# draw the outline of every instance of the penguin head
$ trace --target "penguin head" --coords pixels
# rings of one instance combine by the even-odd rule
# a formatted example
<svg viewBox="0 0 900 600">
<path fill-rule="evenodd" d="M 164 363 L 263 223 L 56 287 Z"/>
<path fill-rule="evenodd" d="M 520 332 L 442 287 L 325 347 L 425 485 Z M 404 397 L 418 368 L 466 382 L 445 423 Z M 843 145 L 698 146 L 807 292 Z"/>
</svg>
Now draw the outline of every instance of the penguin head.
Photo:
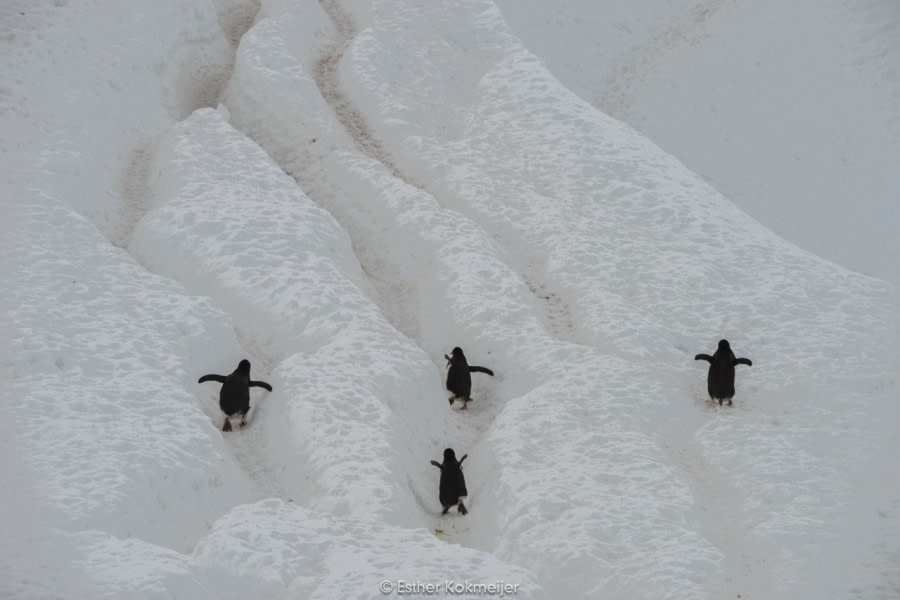
<svg viewBox="0 0 900 600">
<path fill-rule="evenodd" d="M 241 372 L 249 373 L 251 368 L 251 364 L 248 360 L 244 359 L 242 360 L 241 360 L 238 366 L 238 370 L 243 371 Z"/>
<path fill-rule="evenodd" d="M 729 342 L 725 339 L 723 339 L 718 342 L 718 349 L 721 350 L 730 350 L 730 346 Z"/>
<path fill-rule="evenodd" d="M 450 448 L 446 448 L 444 451 L 444 464 L 451 464 L 456 462 L 456 459 L 454 450 Z"/>
<path fill-rule="evenodd" d="M 455 364 L 466 361 L 465 356 L 460 347 L 455 347 L 451 353 L 450 361 Z"/>
</svg>

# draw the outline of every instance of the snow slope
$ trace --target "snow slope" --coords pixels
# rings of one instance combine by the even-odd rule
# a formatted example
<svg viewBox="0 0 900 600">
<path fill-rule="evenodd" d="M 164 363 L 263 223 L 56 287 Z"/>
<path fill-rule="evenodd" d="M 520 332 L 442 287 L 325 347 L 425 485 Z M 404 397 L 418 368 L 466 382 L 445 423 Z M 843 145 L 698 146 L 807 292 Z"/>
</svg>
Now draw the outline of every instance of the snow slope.
<svg viewBox="0 0 900 600">
<path fill-rule="evenodd" d="M 3 9 L 3 146 L 4 249 L 3 390 L 12 417 L 3 427 L 2 595 L 16 598 L 161 597 L 373 598 L 383 581 L 432 583 L 447 597 L 446 582 L 512 583 L 518 598 L 714 598 L 895 597 L 900 589 L 897 544 L 900 492 L 892 476 L 898 455 L 895 365 L 900 357 L 897 288 L 854 274 L 791 246 L 742 213 L 672 156 L 563 88 L 512 35 L 496 5 L 353 1 L 163 2 L 133 14 L 110 0 L 83 3 L 12 3 Z M 254 388 L 248 428 L 222 435 L 216 384 L 196 384 L 200 374 L 229 372 L 245 356 L 273 393 Z M 692 355 L 712 350 L 722 336 L 755 366 L 739 369 L 735 407 L 722 409 L 705 401 L 704 368 Z M 436 460 L 448 445 L 465 454 L 470 515 L 438 515 Z M 475 375 L 470 410 L 448 407 L 443 386 L 444 355 L 456 344 L 497 376 Z"/>
<path fill-rule="evenodd" d="M 703 176 L 750 215 L 799 246 L 858 271 L 900 285 L 900 217 L 896 203 L 900 180 L 896 166 L 900 160 L 900 11 L 894 1 L 855 2 L 843 0 L 779 2 L 766 0 L 749 2 L 636 0 L 591 2 L 564 0 L 552 3 L 528 0 L 497 0 L 512 29 L 562 83 L 605 112 L 634 126 Z"/>
</svg>

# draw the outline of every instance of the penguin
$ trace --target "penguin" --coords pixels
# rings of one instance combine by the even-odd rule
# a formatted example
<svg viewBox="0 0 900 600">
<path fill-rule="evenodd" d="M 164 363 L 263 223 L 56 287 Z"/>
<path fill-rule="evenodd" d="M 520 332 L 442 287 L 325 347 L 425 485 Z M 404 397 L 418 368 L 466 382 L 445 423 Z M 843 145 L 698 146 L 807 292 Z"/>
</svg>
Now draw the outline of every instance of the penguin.
<svg viewBox="0 0 900 600">
<path fill-rule="evenodd" d="M 457 398 L 463 402 L 462 409 L 466 409 L 468 404 L 471 400 L 470 396 L 471 390 L 471 372 L 479 372 L 494 376 L 493 371 L 484 367 L 468 365 L 466 358 L 461 348 L 455 347 L 452 351 L 451 356 L 444 355 L 448 362 L 448 370 L 446 383 L 446 387 L 453 395 L 448 399 L 451 406 Z"/>
<path fill-rule="evenodd" d="M 704 354 L 697 354 L 694 360 L 704 360 L 710 363 L 707 380 L 708 384 L 708 393 L 713 400 L 718 400 L 720 407 L 726 400 L 728 405 L 732 405 L 732 399 L 735 394 L 734 382 L 735 378 L 735 366 L 741 364 L 752 366 L 751 360 L 746 358 L 736 358 L 727 340 L 723 339 L 719 341 L 717 351 L 711 356 Z"/>
<path fill-rule="evenodd" d="M 439 499 L 443 508 L 442 515 L 446 514 L 452 506 L 457 505 L 459 514 L 464 515 L 468 512 L 463 502 L 463 498 L 467 497 L 467 491 L 464 476 L 461 469 L 462 462 L 466 459 L 466 454 L 457 462 L 454 451 L 448 447 L 444 452 L 443 464 L 432 460 L 431 464 L 437 467 L 441 470 L 439 485 Z"/>
<path fill-rule="evenodd" d="M 231 418 L 241 416 L 240 428 L 246 425 L 246 415 L 250 408 L 249 399 L 249 387 L 261 387 L 271 392 L 272 388 L 267 382 L 250 380 L 250 371 L 251 365 L 249 361 L 245 359 L 240 361 L 237 369 L 227 376 L 208 374 L 201 377 L 197 382 L 216 381 L 222 383 L 219 399 L 220 408 L 226 416 L 222 431 L 232 431 Z"/>
</svg>

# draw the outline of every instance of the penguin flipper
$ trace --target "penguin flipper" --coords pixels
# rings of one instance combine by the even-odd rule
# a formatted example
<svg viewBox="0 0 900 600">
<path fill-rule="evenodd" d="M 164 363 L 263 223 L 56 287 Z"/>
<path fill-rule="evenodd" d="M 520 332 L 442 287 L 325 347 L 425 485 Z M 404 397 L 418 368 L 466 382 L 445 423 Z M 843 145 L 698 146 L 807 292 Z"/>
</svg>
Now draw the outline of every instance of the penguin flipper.
<svg viewBox="0 0 900 600">
<path fill-rule="evenodd" d="M 198 381 L 198 383 L 202 383 L 208 381 L 215 381 L 221 383 L 225 382 L 226 377 L 222 375 L 212 374 L 208 374 L 201 377 Z"/>
<path fill-rule="evenodd" d="M 262 381 L 250 381 L 249 383 L 249 387 L 260 387 L 265 389 L 270 392 L 272 392 L 273 391 L 271 386 L 267 383 Z"/>
<path fill-rule="evenodd" d="M 469 371 L 472 372 L 478 372 L 485 373 L 491 376 L 495 373 L 491 370 L 487 368 L 479 366 L 469 366 Z"/>
<path fill-rule="evenodd" d="M 712 364 L 713 360 L 714 359 L 710 356 L 706 354 L 698 354 L 693 358 L 696 360 L 704 360 Z"/>
<path fill-rule="evenodd" d="M 461 467 L 462 462 L 466 459 L 468 455 L 466 453 L 458 462 L 458 463 Z"/>
<path fill-rule="evenodd" d="M 443 471 L 443 465 L 433 460 L 429 462 L 431 463 L 431 464 L 437 467 Z"/>
<path fill-rule="evenodd" d="M 748 366 L 752 366 L 752 362 L 750 359 L 744 358 L 736 358 L 734 361 L 734 365 L 743 364 Z"/>
</svg>

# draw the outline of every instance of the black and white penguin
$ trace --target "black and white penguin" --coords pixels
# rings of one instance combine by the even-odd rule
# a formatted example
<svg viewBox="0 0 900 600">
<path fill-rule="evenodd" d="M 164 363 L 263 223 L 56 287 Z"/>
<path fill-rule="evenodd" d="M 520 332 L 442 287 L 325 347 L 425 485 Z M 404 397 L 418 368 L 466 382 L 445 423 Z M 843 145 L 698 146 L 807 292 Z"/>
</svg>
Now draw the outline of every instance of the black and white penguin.
<svg viewBox="0 0 900 600">
<path fill-rule="evenodd" d="M 250 371 L 251 365 L 249 361 L 245 359 L 240 361 L 237 369 L 227 376 L 212 374 L 202 376 L 197 382 L 216 381 L 222 383 L 219 399 L 220 408 L 226 416 L 222 431 L 232 431 L 231 418 L 241 417 L 240 426 L 243 427 L 246 423 L 246 415 L 250 408 L 249 399 L 249 387 L 261 387 L 271 392 L 272 388 L 269 384 L 262 381 L 254 381 L 250 379 Z"/>
<path fill-rule="evenodd" d="M 707 380 L 708 384 L 708 393 L 713 400 L 718 400 L 720 407 L 725 400 L 732 406 L 732 399 L 735 394 L 734 382 L 735 378 L 735 365 L 742 364 L 752 367 L 752 362 L 746 358 L 736 358 L 727 340 L 723 339 L 719 341 L 717 351 L 711 356 L 704 354 L 697 354 L 694 360 L 704 360 L 710 363 Z"/>
<path fill-rule="evenodd" d="M 446 387 L 453 395 L 448 399 L 451 406 L 456 399 L 463 402 L 462 409 L 467 408 L 467 403 L 471 401 L 471 378 L 470 373 L 475 372 L 485 373 L 491 376 L 494 375 L 493 371 L 484 367 L 468 365 L 466 358 L 461 348 L 455 347 L 452 351 L 451 356 L 444 355 L 448 362 L 448 370 L 446 383 Z"/>
<path fill-rule="evenodd" d="M 457 462 L 454 451 L 450 448 L 444 450 L 443 464 L 432 460 L 431 464 L 439 468 L 441 472 L 439 487 L 439 499 L 443 508 L 442 515 L 446 514 L 452 506 L 457 505 L 459 514 L 464 515 L 468 512 L 463 502 L 463 498 L 467 497 L 467 491 L 464 476 L 461 469 L 462 462 L 466 459 L 466 454 Z"/>
</svg>

